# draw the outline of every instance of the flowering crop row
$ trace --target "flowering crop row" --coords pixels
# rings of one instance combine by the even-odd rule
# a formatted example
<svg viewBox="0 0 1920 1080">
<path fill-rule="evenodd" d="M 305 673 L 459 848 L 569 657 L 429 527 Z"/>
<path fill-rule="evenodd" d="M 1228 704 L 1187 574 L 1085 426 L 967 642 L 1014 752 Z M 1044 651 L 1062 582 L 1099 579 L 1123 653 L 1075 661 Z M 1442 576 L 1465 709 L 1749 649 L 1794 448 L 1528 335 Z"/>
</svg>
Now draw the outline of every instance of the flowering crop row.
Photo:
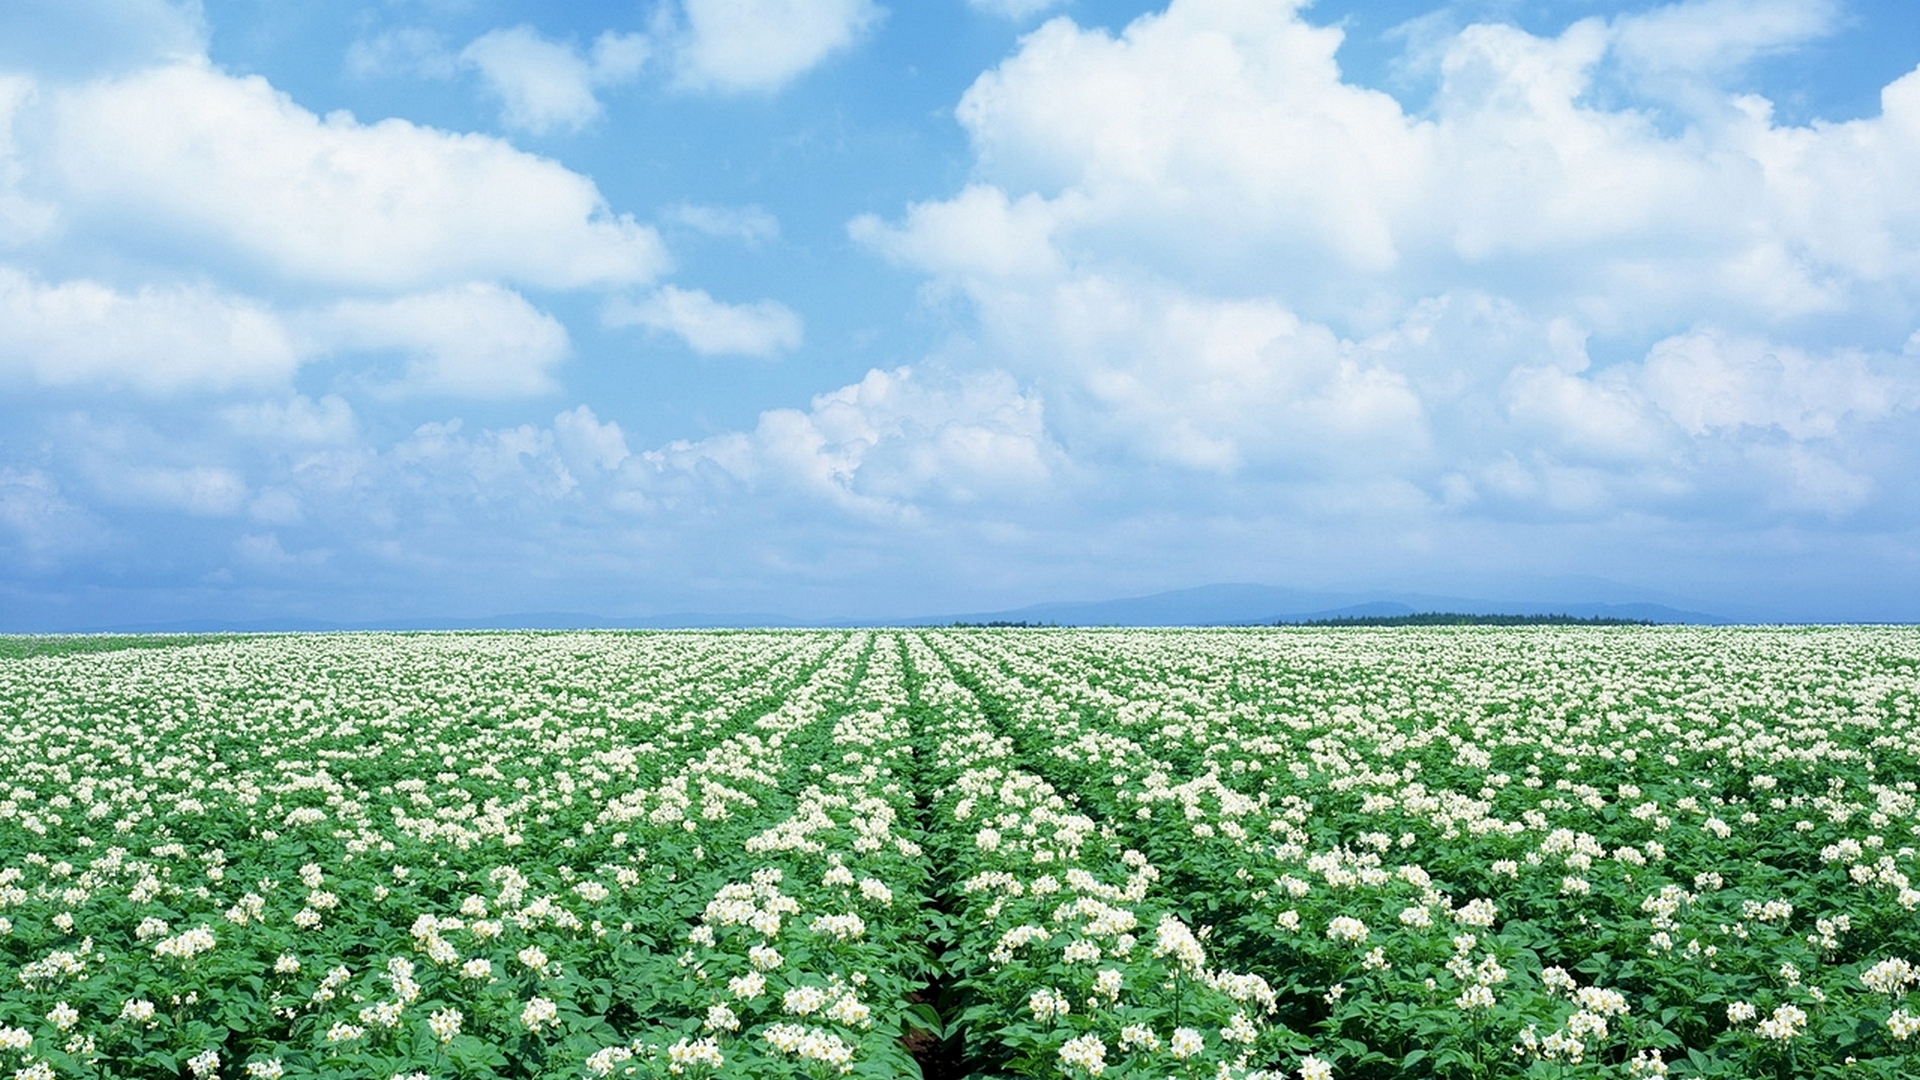
<svg viewBox="0 0 1920 1080">
<path fill-rule="evenodd" d="M 920 1069 L 1079 1077 L 1920 1074 L 1920 892 L 1912 878 L 1920 828 L 1920 635 L 1877 629 L 833 632 L 339 636 L 242 639 L 0 660 L 0 1077 L 291 1077 L 914 1076 Z"/>
</svg>

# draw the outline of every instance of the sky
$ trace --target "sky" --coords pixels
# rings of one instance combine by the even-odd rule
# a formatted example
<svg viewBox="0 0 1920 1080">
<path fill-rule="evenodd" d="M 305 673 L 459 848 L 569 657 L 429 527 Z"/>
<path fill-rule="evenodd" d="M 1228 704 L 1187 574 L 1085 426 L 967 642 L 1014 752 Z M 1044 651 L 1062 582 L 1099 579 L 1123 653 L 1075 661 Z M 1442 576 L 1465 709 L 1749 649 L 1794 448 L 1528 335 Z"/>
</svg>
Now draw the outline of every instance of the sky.
<svg viewBox="0 0 1920 1080">
<path fill-rule="evenodd" d="M 1920 7 L 1905 0 L 1460 0 L 653 0 L 557 5 L 507 0 L 16 0 L 0 7 L 0 630 L 56 630 L 196 620 L 345 622 L 559 611 L 621 617 L 696 612 L 877 619 L 1125 596 L 1220 582 L 1574 601 L 1652 599 L 1753 620 L 1920 620 Z"/>
</svg>

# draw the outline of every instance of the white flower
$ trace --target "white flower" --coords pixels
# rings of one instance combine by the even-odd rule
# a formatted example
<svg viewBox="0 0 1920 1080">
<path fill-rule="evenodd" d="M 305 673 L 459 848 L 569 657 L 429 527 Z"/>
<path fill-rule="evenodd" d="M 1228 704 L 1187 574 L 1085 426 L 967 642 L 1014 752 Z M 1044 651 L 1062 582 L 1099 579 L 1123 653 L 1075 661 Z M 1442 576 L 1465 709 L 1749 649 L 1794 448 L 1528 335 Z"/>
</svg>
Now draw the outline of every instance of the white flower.
<svg viewBox="0 0 1920 1080">
<path fill-rule="evenodd" d="M 520 1017 L 521 1023 L 530 1031 L 538 1032 L 544 1027 L 556 1027 L 558 1023 L 558 1011 L 556 1003 L 543 997 L 535 996 L 529 1000 L 523 1008 Z"/>
<path fill-rule="evenodd" d="M 1097 1077 L 1104 1071 L 1106 1047 L 1097 1034 L 1088 1033 L 1067 1041 L 1058 1052 L 1063 1066 L 1076 1066 Z"/>
<path fill-rule="evenodd" d="M 718 1070 L 724 1063 L 724 1057 L 714 1039 L 706 1037 L 695 1040 L 690 1040 L 683 1038 L 668 1050 L 670 1072 L 677 1075 L 682 1074 L 689 1065 L 699 1065 Z"/>
<path fill-rule="evenodd" d="M 1797 1006 L 1789 1003 L 1777 1007 L 1771 1016 L 1759 1022 L 1756 1029 L 1761 1036 L 1773 1040 L 1783 1042 L 1793 1039 L 1803 1032 L 1808 1019 L 1807 1014 Z"/>
<path fill-rule="evenodd" d="M 1875 992 L 1890 995 L 1902 993 L 1907 985 L 1920 978 L 1920 971 L 1903 958 L 1890 958 L 1876 964 L 1860 975 L 1860 982 L 1867 988 Z"/>
<path fill-rule="evenodd" d="M 1353 917 L 1342 915 L 1330 920 L 1325 935 L 1331 940 L 1342 941 L 1351 943 L 1365 940 L 1370 932 L 1363 921 Z"/>
<path fill-rule="evenodd" d="M 730 978 L 728 984 L 729 991 L 739 1000 L 748 1001 L 755 1000 L 765 992 L 766 978 L 758 971 L 752 971 L 743 976 Z"/>
<path fill-rule="evenodd" d="M 737 1031 L 741 1025 L 739 1018 L 726 1004 L 714 1004 L 709 1007 L 704 1025 L 706 1031 Z"/>
<path fill-rule="evenodd" d="M 246 1075 L 254 1080 L 277 1080 L 284 1075 L 284 1066 L 279 1058 L 248 1062 L 245 1067 Z"/>
<path fill-rule="evenodd" d="M 1046 1022 L 1071 1013 L 1071 1005 L 1067 998 L 1052 988 L 1042 988 L 1031 992 L 1029 999 L 1029 1008 L 1037 1019 Z"/>
<path fill-rule="evenodd" d="M 837 939 L 846 940 L 863 936 L 867 927 L 863 920 L 855 913 L 822 915 L 814 919 L 809 928 L 816 933 L 829 934 Z"/>
<path fill-rule="evenodd" d="M 1457 924 L 1481 928 L 1487 928 L 1493 925 L 1497 916 L 1497 910 L 1492 901 L 1484 898 L 1472 901 L 1455 911 L 1453 917 Z"/>
<path fill-rule="evenodd" d="M 216 947 L 216 939 L 209 926 L 203 925 L 171 938 L 164 939 L 155 945 L 153 950 L 155 957 L 164 957 L 185 961 Z"/>
<path fill-rule="evenodd" d="M 1259 1036 L 1245 1010 L 1236 1013 L 1227 1026 L 1220 1029 L 1220 1037 L 1224 1042 L 1251 1045 Z"/>
<path fill-rule="evenodd" d="M 827 1004 L 828 996 L 825 991 L 816 986 L 804 985 L 791 988 L 783 995 L 783 1009 L 790 1014 L 805 1016 L 821 1009 Z"/>
<path fill-rule="evenodd" d="M 204 1078 L 216 1074 L 219 1064 L 219 1055 L 215 1049 L 207 1049 L 195 1055 L 188 1060 L 187 1065 L 190 1072 L 197 1078 Z"/>
<path fill-rule="evenodd" d="M 430 1017 L 429 1026 L 433 1033 L 443 1044 L 448 1043 L 461 1032 L 463 1016 L 459 1009 L 450 1007 L 435 1011 Z"/>
<path fill-rule="evenodd" d="M 1201 1053 L 1205 1050 L 1205 1044 L 1198 1030 L 1188 1027 L 1180 1027 L 1175 1029 L 1171 1037 L 1169 1049 L 1175 1058 L 1184 1060 Z"/>
<path fill-rule="evenodd" d="M 1496 1002 L 1492 991 L 1487 985 L 1476 983 L 1467 987 L 1456 997 L 1454 1002 L 1459 1009 L 1464 1010 L 1492 1008 Z"/>
<path fill-rule="evenodd" d="M 1298 1072 L 1299 1080 L 1332 1080 L 1333 1071 L 1330 1064 L 1315 1056 L 1310 1055 L 1302 1058 Z"/>
</svg>

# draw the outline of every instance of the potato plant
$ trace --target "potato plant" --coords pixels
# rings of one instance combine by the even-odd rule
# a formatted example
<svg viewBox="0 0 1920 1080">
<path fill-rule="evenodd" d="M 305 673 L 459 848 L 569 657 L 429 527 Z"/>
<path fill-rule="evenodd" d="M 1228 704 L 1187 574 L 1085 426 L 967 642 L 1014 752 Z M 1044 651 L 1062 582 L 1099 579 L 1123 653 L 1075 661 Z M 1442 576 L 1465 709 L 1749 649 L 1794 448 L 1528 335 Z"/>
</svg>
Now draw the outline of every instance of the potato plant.
<svg viewBox="0 0 1920 1080">
<path fill-rule="evenodd" d="M 93 1078 L 892 1077 L 1896 1077 L 1920 1075 L 1919 763 L 1915 758 L 1920 635 L 1905 629 L 1441 628 L 1372 630 L 942 630 L 293 636 L 23 644 L 0 653 L 0 1076 Z"/>
</svg>

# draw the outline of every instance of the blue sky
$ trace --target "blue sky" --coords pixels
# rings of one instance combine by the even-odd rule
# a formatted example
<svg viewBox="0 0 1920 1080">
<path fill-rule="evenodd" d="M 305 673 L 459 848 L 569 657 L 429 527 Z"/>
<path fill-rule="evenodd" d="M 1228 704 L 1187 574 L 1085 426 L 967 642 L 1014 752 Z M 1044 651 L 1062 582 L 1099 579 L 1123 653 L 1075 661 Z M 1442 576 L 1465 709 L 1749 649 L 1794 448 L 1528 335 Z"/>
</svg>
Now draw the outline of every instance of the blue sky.
<svg viewBox="0 0 1920 1080">
<path fill-rule="evenodd" d="M 0 629 L 55 629 L 190 619 L 346 621 L 538 611 L 900 616 L 1134 594 L 1220 581 L 1574 600 L 1650 597 L 1756 619 L 1920 619 L 1920 6 L 1852 0 L 1357 2 L 1257 0 L 674 0 L 561 6 L 488 0 L 28 0 L 0 9 Z"/>
</svg>

